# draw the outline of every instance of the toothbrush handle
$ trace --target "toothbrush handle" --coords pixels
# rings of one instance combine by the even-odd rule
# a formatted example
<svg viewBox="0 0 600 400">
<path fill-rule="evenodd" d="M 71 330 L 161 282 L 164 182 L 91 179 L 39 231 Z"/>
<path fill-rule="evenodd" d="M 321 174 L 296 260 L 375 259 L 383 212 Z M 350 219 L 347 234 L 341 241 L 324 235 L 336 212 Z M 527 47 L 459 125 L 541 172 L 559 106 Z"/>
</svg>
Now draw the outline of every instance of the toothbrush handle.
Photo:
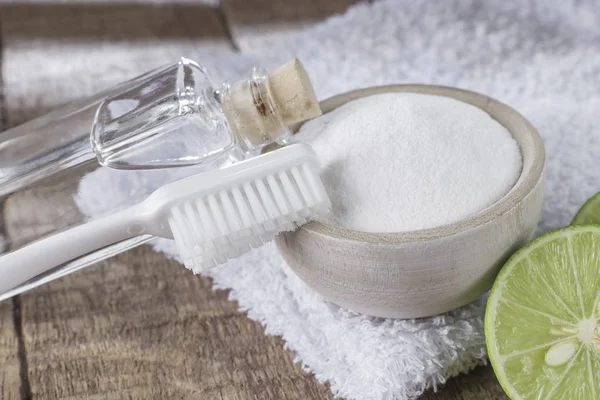
<svg viewBox="0 0 600 400">
<path fill-rule="evenodd" d="M 139 233 L 130 233 L 129 228 L 133 224 L 132 217 L 133 213 L 130 208 L 106 217 L 86 223 L 32 243 L 24 247 L 6 254 L 0 257 L 0 295 L 16 287 L 41 274 L 69 261 L 113 244 L 138 235 Z"/>
</svg>

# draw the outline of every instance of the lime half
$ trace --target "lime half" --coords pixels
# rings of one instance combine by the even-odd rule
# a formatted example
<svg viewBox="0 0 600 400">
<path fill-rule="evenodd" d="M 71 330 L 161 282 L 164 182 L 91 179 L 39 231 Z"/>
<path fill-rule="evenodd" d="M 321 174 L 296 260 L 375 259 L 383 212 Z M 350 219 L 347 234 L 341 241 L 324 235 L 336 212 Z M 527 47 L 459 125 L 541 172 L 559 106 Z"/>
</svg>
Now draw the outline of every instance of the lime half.
<svg viewBox="0 0 600 400">
<path fill-rule="evenodd" d="M 593 196 L 585 202 L 571 222 L 571 225 L 592 224 L 600 224 L 600 192 L 599 192 Z"/>
<path fill-rule="evenodd" d="M 513 399 L 527 399 L 546 400 L 559 399 L 596 400 L 600 398 L 600 225 L 573 226 L 550 232 L 536 239 L 515 253 L 504 266 L 495 282 L 489 297 L 485 319 L 485 331 L 489 356 L 497 378 L 507 394 Z"/>
</svg>

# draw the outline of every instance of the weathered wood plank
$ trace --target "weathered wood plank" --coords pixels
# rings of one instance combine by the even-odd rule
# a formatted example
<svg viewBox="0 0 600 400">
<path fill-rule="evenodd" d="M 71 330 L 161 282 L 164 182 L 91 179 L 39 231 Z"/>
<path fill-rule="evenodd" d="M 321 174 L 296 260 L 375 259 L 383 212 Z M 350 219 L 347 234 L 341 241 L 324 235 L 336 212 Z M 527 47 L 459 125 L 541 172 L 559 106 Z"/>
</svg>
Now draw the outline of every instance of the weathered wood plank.
<svg viewBox="0 0 600 400">
<path fill-rule="evenodd" d="M 13 319 L 13 305 L 11 301 L 0 302 L 0 400 L 14 400 L 21 399 L 20 389 L 21 391 L 20 365 L 18 355 L 18 341 Z"/>
<path fill-rule="evenodd" d="M 283 350 L 281 340 L 264 334 L 262 328 L 237 310 L 237 304 L 226 300 L 227 293 L 212 291 L 210 280 L 194 275 L 177 263 L 167 260 L 145 246 L 116 257 L 100 265 L 53 282 L 21 296 L 24 338 L 28 356 L 31 387 L 34 398 L 113 398 L 125 396 L 132 398 L 171 398 L 276 399 L 322 399 L 331 398 L 326 387 L 317 383 L 292 362 L 292 353 Z"/>
<path fill-rule="evenodd" d="M 0 14 L 0 32 L 3 38 L 4 53 L 3 70 L 8 123 L 12 127 L 67 101 L 86 96 L 184 56 L 194 57 L 200 54 L 206 56 L 215 52 L 232 52 L 232 47 L 226 35 L 217 9 L 201 4 L 158 5 L 74 4 L 58 2 L 50 4 L 3 5 Z"/>
<path fill-rule="evenodd" d="M 343 13 L 348 7 L 360 0 L 331 0 L 327 1 L 311 0 L 288 1 L 284 0 L 222 0 L 221 4 L 233 38 L 239 49 L 243 51 L 247 51 L 265 47 L 286 35 L 311 25 L 332 15 Z"/>
</svg>

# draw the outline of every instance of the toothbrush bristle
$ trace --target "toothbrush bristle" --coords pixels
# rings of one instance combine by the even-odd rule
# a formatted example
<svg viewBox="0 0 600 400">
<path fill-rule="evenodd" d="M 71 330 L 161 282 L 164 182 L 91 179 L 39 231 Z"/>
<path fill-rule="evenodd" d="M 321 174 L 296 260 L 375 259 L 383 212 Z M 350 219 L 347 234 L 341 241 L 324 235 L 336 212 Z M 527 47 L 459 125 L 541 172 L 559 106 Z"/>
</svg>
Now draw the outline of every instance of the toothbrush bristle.
<svg viewBox="0 0 600 400">
<path fill-rule="evenodd" d="M 310 220 L 319 218 L 327 213 L 331 205 L 318 173 L 318 168 L 310 162 L 304 162 L 253 180 L 235 185 L 207 196 L 173 206 L 170 211 L 168 221 L 179 251 L 185 266 L 194 272 L 198 273 L 244 254 L 252 248 L 261 246 L 269 241 L 279 232 L 294 230 Z"/>
</svg>

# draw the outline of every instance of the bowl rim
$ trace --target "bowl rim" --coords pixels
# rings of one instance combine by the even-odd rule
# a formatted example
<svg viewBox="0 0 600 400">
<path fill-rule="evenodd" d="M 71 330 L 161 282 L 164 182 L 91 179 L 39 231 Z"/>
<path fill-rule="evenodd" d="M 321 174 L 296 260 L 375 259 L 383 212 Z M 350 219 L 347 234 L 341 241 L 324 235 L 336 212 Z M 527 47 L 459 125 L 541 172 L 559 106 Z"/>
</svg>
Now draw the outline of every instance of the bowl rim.
<svg viewBox="0 0 600 400">
<path fill-rule="evenodd" d="M 518 144 L 523 160 L 523 165 L 518 179 L 508 193 L 487 208 L 471 216 L 453 223 L 425 229 L 403 232 L 366 232 L 348 229 L 317 221 L 312 221 L 299 228 L 311 233 L 336 239 L 381 244 L 399 244 L 430 241 L 459 234 L 489 223 L 518 206 L 535 188 L 543 180 L 545 172 L 545 151 L 542 139 L 533 125 L 517 111 L 505 104 L 488 96 L 471 91 L 447 86 L 420 84 L 394 84 L 364 88 L 338 94 L 319 102 L 324 114 L 348 102 L 359 98 L 382 93 L 399 92 L 428 94 L 449 97 L 475 106 L 486 112 L 509 131 Z M 302 124 L 297 124 L 291 128 L 296 132 Z"/>
</svg>

